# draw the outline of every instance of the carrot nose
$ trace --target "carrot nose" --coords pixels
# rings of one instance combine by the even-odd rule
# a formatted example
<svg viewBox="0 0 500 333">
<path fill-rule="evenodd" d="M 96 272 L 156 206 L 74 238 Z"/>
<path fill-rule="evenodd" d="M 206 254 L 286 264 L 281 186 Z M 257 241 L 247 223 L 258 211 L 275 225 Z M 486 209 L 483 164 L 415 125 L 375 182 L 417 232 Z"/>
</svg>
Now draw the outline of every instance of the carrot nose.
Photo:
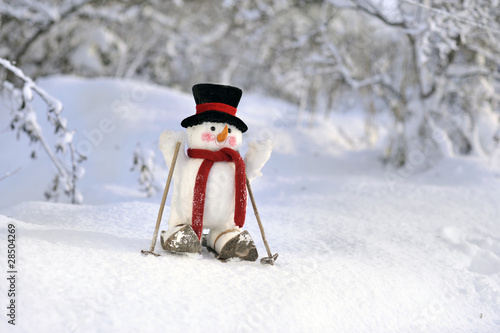
<svg viewBox="0 0 500 333">
<path fill-rule="evenodd" d="M 217 138 L 218 142 L 222 142 L 225 141 L 228 135 L 228 126 L 226 125 L 222 132 L 217 135 Z"/>
</svg>

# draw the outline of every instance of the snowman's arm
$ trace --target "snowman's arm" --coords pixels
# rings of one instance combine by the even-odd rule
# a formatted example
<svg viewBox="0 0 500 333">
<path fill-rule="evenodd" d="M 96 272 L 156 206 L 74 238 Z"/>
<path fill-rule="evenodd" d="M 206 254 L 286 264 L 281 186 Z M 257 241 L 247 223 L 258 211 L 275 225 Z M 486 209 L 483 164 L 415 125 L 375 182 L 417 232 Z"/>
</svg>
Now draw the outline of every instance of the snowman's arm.
<svg viewBox="0 0 500 333">
<path fill-rule="evenodd" d="M 185 132 L 181 132 L 165 130 L 161 134 L 159 140 L 159 147 L 161 152 L 162 152 L 167 165 L 170 168 L 171 161 L 174 154 L 176 144 L 178 141 L 181 142 L 181 147 L 177 159 L 177 163 L 181 162 L 187 159 L 186 154 L 185 156 L 184 150 L 186 138 Z"/>
<path fill-rule="evenodd" d="M 247 177 L 251 183 L 255 178 L 261 175 L 260 171 L 270 157 L 272 150 L 272 141 L 266 140 L 267 141 L 255 142 L 249 142 L 249 149 L 244 158 Z"/>
</svg>

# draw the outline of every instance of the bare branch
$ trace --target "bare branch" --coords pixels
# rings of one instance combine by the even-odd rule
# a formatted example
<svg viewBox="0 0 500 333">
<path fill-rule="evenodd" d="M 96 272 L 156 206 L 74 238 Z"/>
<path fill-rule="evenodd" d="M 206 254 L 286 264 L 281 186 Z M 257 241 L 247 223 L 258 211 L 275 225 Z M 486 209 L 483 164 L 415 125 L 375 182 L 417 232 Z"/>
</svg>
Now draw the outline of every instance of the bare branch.
<svg viewBox="0 0 500 333">
<path fill-rule="evenodd" d="M 13 171 L 9 172 L 7 172 L 4 176 L 0 177 L 0 181 L 1 181 L 15 174 L 21 170 L 21 167 L 19 167 Z"/>
</svg>

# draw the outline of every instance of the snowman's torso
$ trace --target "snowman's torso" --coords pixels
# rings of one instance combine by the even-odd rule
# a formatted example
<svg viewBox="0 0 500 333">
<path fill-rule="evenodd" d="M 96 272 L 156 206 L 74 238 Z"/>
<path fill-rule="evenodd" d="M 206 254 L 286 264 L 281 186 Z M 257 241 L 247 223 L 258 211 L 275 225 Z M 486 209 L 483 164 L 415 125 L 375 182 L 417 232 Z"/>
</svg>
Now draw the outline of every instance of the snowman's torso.
<svg viewBox="0 0 500 333">
<path fill-rule="evenodd" d="M 215 162 L 209 173 L 205 195 L 205 201 L 203 221 L 203 228 L 212 229 L 223 229 L 230 228 L 234 223 L 235 197 L 235 165 L 231 162 Z M 183 223 L 191 223 L 195 182 L 203 159 L 187 158 L 182 164 L 177 167 L 174 176 L 174 192 L 172 200 L 171 214 L 169 224 L 172 226 Z"/>
</svg>

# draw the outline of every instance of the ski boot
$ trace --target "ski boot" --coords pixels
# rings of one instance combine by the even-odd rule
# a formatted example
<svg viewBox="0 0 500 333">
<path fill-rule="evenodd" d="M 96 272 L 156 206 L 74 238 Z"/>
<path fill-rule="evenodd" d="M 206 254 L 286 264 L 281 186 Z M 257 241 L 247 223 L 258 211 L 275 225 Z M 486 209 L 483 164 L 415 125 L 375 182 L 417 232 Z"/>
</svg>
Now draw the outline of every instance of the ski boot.
<svg viewBox="0 0 500 333">
<path fill-rule="evenodd" d="M 258 257 L 258 252 L 254 242 L 248 231 L 239 232 L 238 229 L 232 229 L 221 233 L 214 241 L 214 246 L 210 250 L 216 253 L 217 258 L 222 261 L 226 261 L 232 258 L 237 258 L 248 261 L 255 261 Z M 238 232 L 236 235 L 227 235 L 231 232 Z"/>
<path fill-rule="evenodd" d="M 180 254 L 185 253 L 201 253 L 201 244 L 196 234 L 190 225 L 180 225 L 175 227 L 168 231 L 162 231 L 160 239 L 162 248 L 167 251 L 174 253 Z"/>
</svg>

